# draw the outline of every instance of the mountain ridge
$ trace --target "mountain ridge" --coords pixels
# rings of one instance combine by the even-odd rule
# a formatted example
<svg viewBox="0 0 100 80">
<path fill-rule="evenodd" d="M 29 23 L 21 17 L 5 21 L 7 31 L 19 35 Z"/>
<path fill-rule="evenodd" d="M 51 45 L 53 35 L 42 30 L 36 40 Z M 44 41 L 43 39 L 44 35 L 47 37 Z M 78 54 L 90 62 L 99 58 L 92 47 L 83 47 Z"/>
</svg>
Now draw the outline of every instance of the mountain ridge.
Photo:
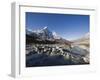
<svg viewBox="0 0 100 80">
<path fill-rule="evenodd" d="M 69 44 L 70 44 L 70 41 L 67 40 L 62 38 L 63 37 L 61 37 L 55 32 L 50 31 L 48 28 L 49 27 L 45 27 L 42 29 L 35 30 L 29 31 L 27 28 L 26 33 L 26 38 L 29 39 L 29 36 L 33 42 L 37 42 L 41 41 L 42 43 L 42 40 L 45 44 L 47 42 L 54 43 Z M 44 42 L 44 41 L 45 41 L 45 42 Z"/>
</svg>

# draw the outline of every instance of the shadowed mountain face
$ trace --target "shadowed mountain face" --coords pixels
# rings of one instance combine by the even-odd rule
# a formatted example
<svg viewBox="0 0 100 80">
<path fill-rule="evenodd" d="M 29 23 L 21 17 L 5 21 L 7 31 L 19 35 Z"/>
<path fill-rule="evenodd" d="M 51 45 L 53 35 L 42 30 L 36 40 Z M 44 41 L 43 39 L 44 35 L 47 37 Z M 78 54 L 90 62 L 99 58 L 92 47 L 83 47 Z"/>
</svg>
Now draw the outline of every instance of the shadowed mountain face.
<svg viewBox="0 0 100 80">
<path fill-rule="evenodd" d="M 65 65 L 70 65 L 85 64 L 89 64 L 89 34 L 88 34 L 81 38 L 73 41 L 69 41 L 65 39 L 64 39 L 55 32 L 50 31 L 47 27 L 42 28 L 44 29 L 37 30 L 33 30 L 33 31 L 26 29 L 26 67 L 44 66 L 48 66 Z"/>
<path fill-rule="evenodd" d="M 36 39 L 46 40 L 49 39 L 53 39 L 53 35 L 51 31 L 49 31 L 47 27 L 42 28 L 44 29 L 30 31 L 29 29 L 26 29 L 26 34 L 31 36 L 32 37 L 38 37 Z"/>
<path fill-rule="evenodd" d="M 55 44 L 57 43 L 64 44 L 69 44 L 69 46 L 71 42 L 62 38 L 58 35 L 56 34 L 58 33 L 54 32 L 48 31 L 50 30 L 46 27 L 42 28 L 44 29 L 39 30 L 35 30 L 31 31 L 27 29 L 26 30 L 26 42 L 27 44 L 34 43 L 38 43 L 42 44 L 40 43 L 46 44 L 50 43 L 50 44 L 54 43 L 52 44 L 56 43 Z"/>
</svg>

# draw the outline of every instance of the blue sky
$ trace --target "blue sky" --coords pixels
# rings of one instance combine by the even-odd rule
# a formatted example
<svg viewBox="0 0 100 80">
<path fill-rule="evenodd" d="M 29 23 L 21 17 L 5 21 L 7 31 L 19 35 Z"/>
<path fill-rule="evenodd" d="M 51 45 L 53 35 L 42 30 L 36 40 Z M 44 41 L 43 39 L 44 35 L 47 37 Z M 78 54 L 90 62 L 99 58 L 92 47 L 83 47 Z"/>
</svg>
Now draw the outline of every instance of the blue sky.
<svg viewBox="0 0 100 80">
<path fill-rule="evenodd" d="M 54 31 L 64 38 L 68 40 L 73 40 L 79 38 L 83 36 L 87 33 L 89 32 L 89 15 L 81 15 L 77 14 L 79 15 L 71 14 L 58 14 L 44 13 L 40 13 L 26 12 L 26 27 L 33 30 L 45 28 L 43 27 L 47 26 L 50 31 Z"/>
</svg>

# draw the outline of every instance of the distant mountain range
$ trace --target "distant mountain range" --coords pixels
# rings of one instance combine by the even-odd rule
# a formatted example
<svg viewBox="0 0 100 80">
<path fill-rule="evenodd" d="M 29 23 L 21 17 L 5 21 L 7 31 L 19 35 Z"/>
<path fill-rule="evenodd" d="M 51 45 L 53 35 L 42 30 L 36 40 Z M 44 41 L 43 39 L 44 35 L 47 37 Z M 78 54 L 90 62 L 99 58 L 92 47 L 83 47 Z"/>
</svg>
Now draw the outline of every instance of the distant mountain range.
<svg viewBox="0 0 100 80">
<path fill-rule="evenodd" d="M 39 38 L 43 40 L 44 38 L 44 40 L 49 39 L 61 39 L 61 38 L 56 32 L 52 32 L 47 28 L 49 27 L 44 27 L 43 29 L 33 30 L 26 29 L 26 33 L 27 35 L 36 36 Z"/>
<path fill-rule="evenodd" d="M 71 45 L 73 46 L 77 46 L 80 47 L 80 48 L 85 50 L 89 52 L 90 50 L 89 51 L 90 47 L 90 33 L 85 34 L 83 37 L 82 37 L 78 39 L 73 41 Z"/>
<path fill-rule="evenodd" d="M 76 40 L 72 41 L 74 43 L 72 44 L 78 45 L 82 45 L 89 46 L 90 34 L 91 33 L 88 33 L 86 34 L 82 37 Z"/>
<path fill-rule="evenodd" d="M 82 47 L 82 48 L 86 47 L 84 48 L 89 48 L 90 43 L 89 42 L 89 41 L 90 37 L 89 39 L 90 34 L 88 33 L 86 34 L 82 37 L 73 41 L 70 41 L 63 38 L 55 32 L 50 31 L 48 28 L 49 27 L 44 27 L 43 29 L 33 30 L 27 29 L 26 27 L 26 43 L 38 43 L 51 44 L 56 44 L 57 43 L 62 44 L 75 45 L 73 46 L 77 45 Z"/>
<path fill-rule="evenodd" d="M 43 29 L 33 30 L 26 29 L 26 43 L 32 43 L 30 42 L 40 43 L 38 42 L 43 43 L 58 43 L 65 44 L 63 43 L 67 44 L 70 44 L 71 42 L 65 39 L 64 39 L 61 37 L 55 32 L 50 31 L 48 28 L 49 27 L 44 27 Z"/>
</svg>

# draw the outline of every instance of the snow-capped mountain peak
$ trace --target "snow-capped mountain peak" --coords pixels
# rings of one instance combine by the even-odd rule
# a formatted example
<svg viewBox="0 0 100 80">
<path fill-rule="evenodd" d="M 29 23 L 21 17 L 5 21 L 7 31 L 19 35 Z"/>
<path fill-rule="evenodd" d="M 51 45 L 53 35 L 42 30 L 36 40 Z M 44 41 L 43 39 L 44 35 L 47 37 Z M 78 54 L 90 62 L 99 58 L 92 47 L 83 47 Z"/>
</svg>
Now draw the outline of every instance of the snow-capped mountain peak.
<svg viewBox="0 0 100 80">
<path fill-rule="evenodd" d="M 53 32 L 52 32 L 54 39 L 61 39 L 61 38 L 55 31 Z"/>
<path fill-rule="evenodd" d="M 32 42 L 36 41 L 34 42 L 46 43 L 50 43 L 51 45 L 51 43 L 56 44 L 54 43 L 66 44 L 70 45 L 71 42 L 65 39 L 64 39 L 57 34 L 56 32 L 52 31 L 49 30 L 48 27 L 43 27 L 45 28 L 34 30 L 33 29 L 31 34 L 27 34 L 26 32 L 27 40 L 27 41 Z M 41 41 L 42 41 L 43 42 L 41 42 Z"/>
<path fill-rule="evenodd" d="M 41 29 L 34 30 L 30 31 L 32 32 L 31 36 L 35 34 L 35 36 L 36 36 L 40 39 L 46 40 L 47 39 L 53 39 L 53 35 L 51 31 L 49 30 L 47 26 Z M 29 34 L 29 30 L 27 29 L 26 28 L 27 33 L 25 34 Z"/>
<path fill-rule="evenodd" d="M 26 34 L 28 35 L 32 34 L 32 30 L 27 28 L 26 29 Z"/>
<path fill-rule="evenodd" d="M 47 26 L 43 27 L 45 28 L 34 30 L 26 29 L 26 34 L 29 35 L 34 36 L 34 35 L 38 37 L 40 39 L 46 40 L 47 39 L 61 39 L 61 38 L 54 30 L 53 32 L 49 30 Z"/>
<path fill-rule="evenodd" d="M 90 35 L 89 31 L 88 33 L 84 34 L 86 35 L 83 37 L 88 39 Z"/>
<path fill-rule="evenodd" d="M 42 29 L 47 29 L 49 27 L 46 26 Z"/>
</svg>

